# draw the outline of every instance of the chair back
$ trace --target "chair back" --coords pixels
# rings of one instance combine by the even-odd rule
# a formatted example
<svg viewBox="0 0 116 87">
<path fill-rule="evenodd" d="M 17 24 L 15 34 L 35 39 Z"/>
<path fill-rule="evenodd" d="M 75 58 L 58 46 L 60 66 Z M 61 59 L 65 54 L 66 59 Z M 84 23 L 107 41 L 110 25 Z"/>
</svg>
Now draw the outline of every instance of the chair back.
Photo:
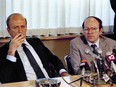
<svg viewBox="0 0 116 87">
<path fill-rule="evenodd" d="M 74 75 L 75 74 L 71 64 L 70 57 L 70 55 L 66 55 L 64 58 L 66 66 L 67 69 L 69 74 Z"/>
</svg>

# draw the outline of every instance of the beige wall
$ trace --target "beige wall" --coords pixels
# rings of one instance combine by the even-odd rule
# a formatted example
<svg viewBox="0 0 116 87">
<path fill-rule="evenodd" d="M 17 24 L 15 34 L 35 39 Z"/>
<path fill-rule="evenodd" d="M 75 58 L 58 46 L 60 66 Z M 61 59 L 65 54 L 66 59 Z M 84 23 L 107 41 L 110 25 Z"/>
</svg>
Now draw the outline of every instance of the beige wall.
<svg viewBox="0 0 116 87">
<path fill-rule="evenodd" d="M 54 54 L 60 58 L 65 65 L 64 60 L 64 56 L 69 54 L 70 44 L 70 40 L 72 39 L 63 39 L 61 40 L 52 40 L 46 41 L 42 41 L 47 48 Z"/>
</svg>

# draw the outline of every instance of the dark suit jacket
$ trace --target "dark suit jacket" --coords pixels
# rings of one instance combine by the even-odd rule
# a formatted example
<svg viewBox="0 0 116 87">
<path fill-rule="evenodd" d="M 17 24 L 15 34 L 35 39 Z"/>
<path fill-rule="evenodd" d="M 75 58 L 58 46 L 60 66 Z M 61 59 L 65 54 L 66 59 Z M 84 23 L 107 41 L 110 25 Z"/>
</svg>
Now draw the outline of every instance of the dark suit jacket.
<svg viewBox="0 0 116 87">
<path fill-rule="evenodd" d="M 114 12 L 115 12 L 114 23 L 114 34 L 116 37 L 116 0 L 110 0 L 111 6 Z"/>
<path fill-rule="evenodd" d="M 15 54 L 15 58 L 16 56 L 17 60 L 16 62 L 12 62 L 6 59 L 7 54 L 9 47 L 9 43 L 7 43 L 7 44 L 0 48 L 0 81 L 3 83 L 12 82 L 23 81 L 27 80 L 26 73 L 25 73 L 23 65 L 20 58 L 17 51 Z M 64 69 L 64 67 L 61 61 L 60 59 L 59 61 L 59 58 L 52 54 L 43 44 L 38 38 L 30 38 L 26 40 L 32 45 L 32 46 L 35 50 L 39 56 L 42 62 L 44 67 L 48 73 L 48 74 L 50 77 L 54 77 L 54 75 L 52 75 L 56 72 L 52 72 L 53 66 L 52 68 L 49 66 L 54 65 L 55 70 L 56 70 L 58 73 L 60 69 Z"/>
</svg>

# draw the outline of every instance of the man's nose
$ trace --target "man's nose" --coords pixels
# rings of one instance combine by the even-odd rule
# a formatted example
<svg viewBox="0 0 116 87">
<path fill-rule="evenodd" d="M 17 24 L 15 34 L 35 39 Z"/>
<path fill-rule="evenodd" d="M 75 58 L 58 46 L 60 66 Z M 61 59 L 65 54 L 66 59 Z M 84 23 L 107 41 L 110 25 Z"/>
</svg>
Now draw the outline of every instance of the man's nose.
<svg viewBox="0 0 116 87">
<path fill-rule="evenodd" d="M 88 33 L 92 33 L 94 31 L 91 29 L 92 28 L 88 29 Z"/>
<path fill-rule="evenodd" d="M 19 34 L 20 33 L 22 32 L 22 28 L 20 26 L 18 29 Z"/>
</svg>

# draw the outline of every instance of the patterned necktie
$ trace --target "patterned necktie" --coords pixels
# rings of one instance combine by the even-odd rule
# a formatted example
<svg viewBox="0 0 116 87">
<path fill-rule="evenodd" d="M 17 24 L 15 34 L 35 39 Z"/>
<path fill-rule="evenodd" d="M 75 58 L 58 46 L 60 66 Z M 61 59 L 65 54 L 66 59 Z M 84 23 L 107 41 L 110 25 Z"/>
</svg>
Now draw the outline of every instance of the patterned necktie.
<svg viewBox="0 0 116 87">
<path fill-rule="evenodd" d="M 96 50 L 96 47 L 98 47 L 94 44 L 90 46 L 93 48 L 93 52 L 94 54 L 98 54 Z"/>
<path fill-rule="evenodd" d="M 26 54 L 29 61 L 35 72 L 37 76 L 37 78 L 45 78 L 45 77 L 39 66 L 33 56 L 29 49 L 26 47 L 26 44 L 22 44 L 23 49 L 25 53 Z"/>
</svg>

